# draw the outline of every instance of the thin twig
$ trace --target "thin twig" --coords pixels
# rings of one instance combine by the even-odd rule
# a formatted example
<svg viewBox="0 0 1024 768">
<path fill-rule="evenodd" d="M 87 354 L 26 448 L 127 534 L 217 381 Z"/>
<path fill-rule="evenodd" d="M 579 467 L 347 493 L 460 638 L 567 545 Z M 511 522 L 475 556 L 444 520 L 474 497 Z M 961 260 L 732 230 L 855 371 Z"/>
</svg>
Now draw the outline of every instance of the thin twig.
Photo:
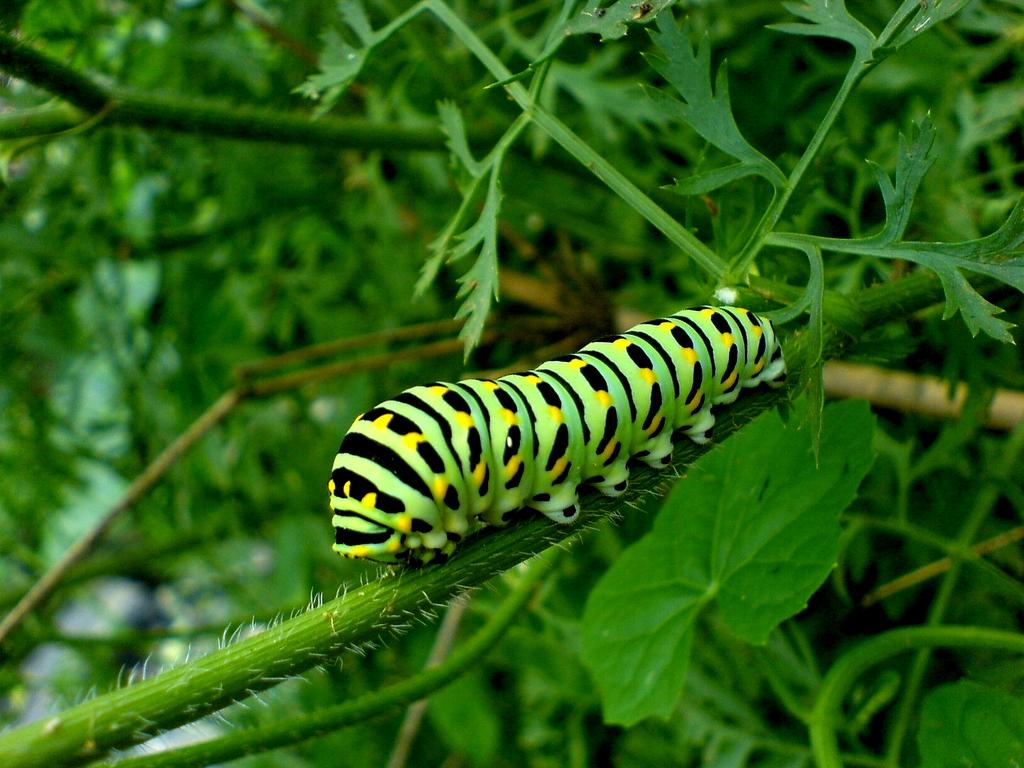
<svg viewBox="0 0 1024 768">
<path fill-rule="evenodd" d="M 244 2 L 236 0 L 225 0 L 227 5 L 242 15 L 271 39 L 313 68 L 319 67 L 318 58 L 316 54 L 272 21 L 263 10 Z"/>
<path fill-rule="evenodd" d="M 432 321 L 369 333 L 308 346 L 275 356 L 262 358 L 255 361 L 243 363 L 236 368 L 236 374 L 240 377 L 249 377 L 314 359 L 357 350 L 380 343 L 394 341 L 409 341 L 432 335 L 446 335 L 457 332 L 463 324 L 463 320 Z"/>
<path fill-rule="evenodd" d="M 237 406 L 242 396 L 240 390 L 232 389 L 225 393 L 197 419 L 135 478 L 121 497 L 92 528 L 76 541 L 54 565 L 43 574 L 0 623 L 0 645 L 5 640 L 13 629 L 34 609 L 49 597 L 72 566 L 85 557 L 103 537 L 120 514 L 138 501 L 188 449 Z"/>
<path fill-rule="evenodd" d="M 862 606 L 867 607 L 947 572 L 953 564 L 953 557 L 947 556 L 905 574 L 879 587 L 866 595 L 862 600 Z M 1008 546 L 1024 539 L 1024 526 L 1019 526 L 974 545 L 971 550 L 976 556 L 982 556 L 998 549 Z"/>
<path fill-rule="evenodd" d="M 428 669 L 440 665 L 448 656 L 454 643 L 455 637 L 469 603 L 468 595 L 464 594 L 453 599 L 441 623 L 424 669 Z M 407 708 L 396 738 L 394 747 L 387 763 L 387 768 L 404 768 L 426 711 L 428 699 L 419 699 Z"/>
</svg>

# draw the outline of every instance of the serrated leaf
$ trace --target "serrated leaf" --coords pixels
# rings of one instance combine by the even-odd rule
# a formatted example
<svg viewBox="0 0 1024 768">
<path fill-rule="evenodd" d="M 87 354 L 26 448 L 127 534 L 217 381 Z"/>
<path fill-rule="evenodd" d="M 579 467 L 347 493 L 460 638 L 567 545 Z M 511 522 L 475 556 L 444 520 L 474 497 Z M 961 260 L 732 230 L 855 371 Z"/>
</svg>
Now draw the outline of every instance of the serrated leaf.
<svg viewBox="0 0 1024 768">
<path fill-rule="evenodd" d="M 691 126 L 701 137 L 748 168 L 750 173 L 760 175 L 777 187 L 785 185 L 785 176 L 772 162 L 749 144 L 740 131 L 732 114 L 728 86 L 727 69 L 725 63 L 720 66 L 712 89 L 710 70 L 710 47 L 707 35 L 703 36 L 695 54 L 689 39 L 690 29 L 687 21 L 680 30 L 669 12 L 658 17 L 657 30 L 650 34 L 661 55 L 646 55 L 647 60 L 653 68 L 668 81 L 683 98 L 683 102 L 656 90 L 649 90 L 650 96 L 667 117 L 680 120 Z"/>
<path fill-rule="evenodd" d="M 926 31 L 936 24 L 950 17 L 966 7 L 970 0 L 919 0 L 916 11 L 901 28 L 899 32 L 891 39 L 887 47 L 893 50 L 900 48 Z"/>
<path fill-rule="evenodd" d="M 463 119 L 460 111 L 454 103 L 449 101 L 442 101 L 437 104 L 442 127 L 447 137 L 447 142 L 454 161 L 462 165 L 474 177 L 481 175 L 483 169 L 480 163 L 472 156 L 466 136 Z"/>
<path fill-rule="evenodd" d="M 962 681 L 937 688 L 926 696 L 922 705 L 921 722 L 917 738 L 922 768 L 961 768 L 968 765 L 977 768 L 1005 768 L 1024 764 L 1024 700 L 1003 691 L 968 681 Z"/>
<path fill-rule="evenodd" d="M 850 401 L 825 408 L 820 467 L 815 470 L 810 435 L 798 428 L 799 419 L 784 425 L 777 413 L 764 414 L 724 444 L 698 460 L 670 494 L 650 533 L 624 552 L 591 593 L 584 613 L 582 658 L 598 684 L 607 721 L 629 725 L 651 715 L 666 717 L 675 709 L 685 680 L 695 621 L 703 608 L 716 601 L 726 626 L 747 642 L 763 643 L 773 627 L 802 608 L 836 562 L 840 529 L 836 517 L 849 503 L 871 463 L 874 422 L 866 403 Z"/>
<path fill-rule="evenodd" d="M 479 252 L 472 266 L 459 280 L 460 287 L 457 296 L 464 299 L 456 314 L 456 318 L 466 318 L 466 322 L 460 332 L 460 337 L 464 343 L 466 357 L 479 342 L 493 300 L 498 299 L 498 274 L 497 221 L 501 203 L 501 193 L 498 166 L 494 166 L 491 171 L 487 194 L 483 209 L 476 223 L 457 238 L 461 241 L 452 251 L 448 261 L 452 262 L 463 258 L 479 248 Z"/>
<path fill-rule="evenodd" d="M 857 53 L 858 59 L 867 60 L 871 58 L 871 53 L 876 41 L 874 34 L 865 26 L 850 14 L 846 8 L 844 0 L 811 0 L 805 3 L 784 2 L 784 7 L 795 16 L 803 19 L 808 23 L 790 22 L 769 25 L 769 28 L 789 34 L 828 37 L 841 40 L 851 44 Z"/>
<path fill-rule="evenodd" d="M 617 39 L 626 35 L 630 24 L 650 22 L 663 10 L 674 4 L 676 0 L 651 0 L 647 3 L 636 0 L 618 0 L 608 7 L 603 7 L 602 0 L 595 2 L 588 2 L 587 6 L 565 26 L 565 35 L 571 35 L 589 33 L 600 35 L 602 41 Z"/>
<path fill-rule="evenodd" d="M 873 242 L 886 245 L 902 238 L 910 218 L 914 198 L 921 181 L 934 162 L 936 157 L 932 151 L 936 131 L 927 115 L 919 125 L 916 137 L 910 143 L 902 133 L 899 137 L 899 151 L 894 184 L 880 167 L 871 162 L 883 198 L 886 214 L 886 220 L 882 231 L 870 238 Z"/>
<path fill-rule="evenodd" d="M 323 46 L 318 60 L 320 71 L 309 77 L 294 90 L 308 98 L 320 100 L 315 114 L 323 114 L 331 108 L 360 73 L 372 49 L 387 36 L 374 32 L 367 17 L 361 0 L 343 0 L 339 4 L 339 11 L 346 24 L 355 34 L 362 46 L 356 47 L 348 44 L 336 29 L 328 29 L 323 36 Z"/>
</svg>

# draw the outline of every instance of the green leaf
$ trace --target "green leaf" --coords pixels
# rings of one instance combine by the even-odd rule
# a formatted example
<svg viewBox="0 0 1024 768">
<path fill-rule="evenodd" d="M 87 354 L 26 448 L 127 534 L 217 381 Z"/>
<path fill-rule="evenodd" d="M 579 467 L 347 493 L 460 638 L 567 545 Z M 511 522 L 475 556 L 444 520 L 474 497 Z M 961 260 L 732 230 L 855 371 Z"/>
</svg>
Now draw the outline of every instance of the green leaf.
<svg viewBox="0 0 1024 768">
<path fill-rule="evenodd" d="M 921 722 L 917 738 L 921 759 L 921 768 L 1005 768 L 1024 764 L 1024 699 L 966 680 L 936 688 L 925 697 L 922 708 Z"/>
<path fill-rule="evenodd" d="M 879 244 L 890 244 L 902 238 L 910 218 L 914 198 L 921 181 L 936 159 L 932 150 L 936 131 L 927 115 L 919 125 L 916 138 L 910 144 L 902 133 L 899 137 L 899 151 L 894 184 L 883 170 L 876 163 L 870 163 L 879 185 L 886 211 L 886 221 L 882 231 L 868 239 Z"/>
<path fill-rule="evenodd" d="M 844 0 L 812 0 L 802 4 L 788 2 L 783 5 L 793 15 L 803 19 L 808 23 L 787 22 L 769 25 L 769 28 L 789 34 L 835 38 L 851 44 L 857 53 L 857 58 L 861 60 L 869 60 L 876 40 L 872 32 L 847 11 Z"/>
<path fill-rule="evenodd" d="M 696 56 L 689 41 L 689 23 L 685 22 L 681 31 L 670 13 L 660 15 L 657 24 L 659 30 L 650 33 L 661 55 L 646 55 L 650 65 L 677 90 L 685 101 L 681 101 L 659 91 L 649 90 L 649 94 L 666 117 L 680 120 L 691 126 L 701 137 L 722 151 L 739 161 L 748 173 L 765 177 L 775 187 L 785 186 L 785 176 L 770 160 L 751 146 L 742 135 L 732 114 L 725 63 L 719 68 L 713 91 L 710 76 L 710 48 L 707 36 L 702 37 Z M 736 170 L 730 170 L 734 178 L 738 178 Z"/>
<path fill-rule="evenodd" d="M 472 155 L 469 146 L 461 113 L 455 103 L 448 101 L 440 101 L 437 106 L 443 130 L 448 138 L 447 142 L 454 162 L 463 166 L 474 177 L 480 176 L 483 172 L 483 167 Z"/>
<path fill-rule="evenodd" d="M 874 422 L 866 403 L 852 401 L 829 406 L 825 411 L 820 467 L 815 470 L 810 435 L 798 428 L 799 418 L 784 425 L 776 412 L 764 414 L 731 439 L 696 462 L 667 498 L 651 532 L 624 552 L 591 593 L 584 613 L 582 659 L 598 682 L 607 721 L 629 725 L 651 715 L 668 717 L 676 706 L 685 680 L 696 619 L 706 606 L 716 600 L 725 624 L 741 639 L 762 644 L 774 626 L 801 609 L 835 564 L 840 530 L 835 517 L 853 500 L 859 482 L 871 465 Z"/>
<path fill-rule="evenodd" d="M 675 0 L 652 0 L 648 2 L 637 2 L 637 0 L 618 0 L 608 7 L 602 7 L 602 0 L 589 2 L 576 18 L 566 24 L 565 35 L 571 35 L 587 33 L 599 34 L 602 41 L 621 38 L 626 35 L 630 24 L 646 23 L 652 20 L 663 10 L 674 4 Z"/>
<path fill-rule="evenodd" d="M 492 766 L 499 742 L 501 731 L 496 712 L 490 701 L 490 690 L 478 669 L 461 677 L 431 696 L 429 706 L 430 717 L 444 742 L 449 748 L 462 754 L 475 766 Z"/>
<path fill-rule="evenodd" d="M 388 36 L 388 32 L 374 32 L 367 17 L 361 0 L 342 0 L 339 4 L 339 11 L 346 24 L 355 34 L 362 46 L 356 47 L 347 43 L 336 29 L 328 29 L 323 36 L 324 45 L 319 57 L 320 72 L 312 75 L 294 90 L 307 97 L 321 101 L 316 114 L 322 114 L 330 109 L 361 72 L 373 48 Z"/>
<path fill-rule="evenodd" d="M 449 261 L 455 261 L 463 258 L 479 248 L 477 257 L 470 269 L 459 279 L 460 287 L 457 296 L 465 299 L 456 313 L 456 318 L 466 318 L 466 322 L 459 334 L 464 343 L 466 357 L 479 342 L 489 312 L 492 299 L 498 299 L 498 273 L 497 222 L 502 199 L 499 177 L 499 165 L 494 165 L 491 171 L 487 194 L 481 215 L 474 225 L 459 236 L 460 243 L 452 250 Z"/>
<path fill-rule="evenodd" d="M 893 50 L 900 48 L 928 30 L 936 24 L 956 14 L 968 4 L 971 0 L 917 0 L 914 4 L 916 8 L 915 12 L 907 18 L 899 30 L 890 40 L 886 48 Z"/>
</svg>

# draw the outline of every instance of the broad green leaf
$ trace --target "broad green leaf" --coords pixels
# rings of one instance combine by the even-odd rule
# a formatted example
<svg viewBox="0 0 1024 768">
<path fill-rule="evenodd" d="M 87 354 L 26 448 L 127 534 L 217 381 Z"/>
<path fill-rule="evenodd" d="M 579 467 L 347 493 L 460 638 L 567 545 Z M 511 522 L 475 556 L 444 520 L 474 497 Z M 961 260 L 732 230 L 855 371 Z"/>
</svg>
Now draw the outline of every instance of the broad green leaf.
<svg viewBox="0 0 1024 768">
<path fill-rule="evenodd" d="M 1024 764 L 1024 700 L 1006 692 L 966 680 L 942 686 L 930 692 L 924 699 L 917 739 L 922 768 L 1007 768 Z"/>
<path fill-rule="evenodd" d="M 769 28 L 790 34 L 826 37 L 842 40 L 854 47 L 859 60 L 869 60 L 875 43 L 875 37 L 870 30 L 850 14 L 846 8 L 844 0 L 810 0 L 806 3 L 784 3 L 785 8 L 794 15 L 804 19 L 806 23 L 790 22 L 769 25 Z"/>
<path fill-rule="evenodd" d="M 733 117 L 729 96 L 727 72 L 725 63 L 719 68 L 713 91 L 710 73 L 710 48 L 707 36 L 703 36 L 695 55 L 689 40 L 690 29 L 687 22 L 680 30 L 669 12 L 658 17 L 657 30 L 650 33 L 661 55 L 646 55 L 651 66 L 673 86 L 683 98 L 683 102 L 659 91 L 649 91 L 651 97 L 666 117 L 683 121 L 690 126 L 705 140 L 740 162 L 749 173 L 762 176 L 776 187 L 786 185 L 785 176 L 770 160 L 751 146 L 742 135 Z M 727 172 L 738 178 L 737 170 Z"/>
<path fill-rule="evenodd" d="M 602 41 L 621 38 L 626 35 L 630 24 L 646 23 L 652 20 L 663 10 L 674 4 L 675 0 L 652 0 L 648 2 L 638 2 L 634 0 L 618 0 L 608 7 L 602 7 L 603 0 L 591 0 L 579 14 L 566 25 L 565 34 L 570 35 L 586 33 L 600 34 Z"/>
<path fill-rule="evenodd" d="M 493 766 L 501 734 L 501 730 L 496 710 L 490 705 L 490 691 L 480 671 L 476 670 L 463 676 L 431 696 L 429 706 L 429 714 L 442 739 L 449 748 L 462 754 L 475 766 Z"/>
<path fill-rule="evenodd" d="M 819 468 L 815 469 L 811 436 L 799 428 L 800 418 L 783 425 L 777 413 L 764 414 L 728 441 L 697 461 L 669 495 L 650 533 L 625 551 L 592 591 L 584 613 L 582 658 L 599 685 L 607 721 L 629 725 L 651 715 L 666 717 L 675 709 L 685 680 L 696 618 L 707 605 L 716 602 L 725 625 L 746 642 L 763 643 L 774 626 L 802 609 L 836 562 L 840 529 L 836 517 L 854 497 L 858 484 L 871 465 L 874 422 L 866 403 L 850 401 L 825 408 Z"/>
</svg>

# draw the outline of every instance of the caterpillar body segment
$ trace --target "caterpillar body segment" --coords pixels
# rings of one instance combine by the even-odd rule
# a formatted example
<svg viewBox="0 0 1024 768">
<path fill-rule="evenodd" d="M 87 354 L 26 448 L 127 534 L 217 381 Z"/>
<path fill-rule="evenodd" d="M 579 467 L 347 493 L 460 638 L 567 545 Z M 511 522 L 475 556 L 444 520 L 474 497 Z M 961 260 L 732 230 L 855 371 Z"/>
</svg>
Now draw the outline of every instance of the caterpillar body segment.
<svg viewBox="0 0 1024 768">
<path fill-rule="evenodd" d="M 535 369 L 490 380 L 476 379 L 411 387 L 360 416 L 343 438 L 328 483 L 336 539 L 334 549 L 342 556 L 416 565 L 447 560 L 463 537 L 485 526 L 503 526 L 527 510 L 535 510 L 560 523 L 571 523 L 579 515 L 578 487 L 588 485 L 611 497 L 626 491 L 631 459 L 661 468 L 671 460 L 674 438 L 681 433 L 700 444 L 709 441 L 714 423 L 713 406 L 734 402 L 742 390 L 763 383 L 778 387 L 785 379 L 785 361 L 770 321 L 738 307 L 699 307 L 639 324 L 628 331 L 591 342 L 577 352 L 542 364 Z"/>
</svg>

